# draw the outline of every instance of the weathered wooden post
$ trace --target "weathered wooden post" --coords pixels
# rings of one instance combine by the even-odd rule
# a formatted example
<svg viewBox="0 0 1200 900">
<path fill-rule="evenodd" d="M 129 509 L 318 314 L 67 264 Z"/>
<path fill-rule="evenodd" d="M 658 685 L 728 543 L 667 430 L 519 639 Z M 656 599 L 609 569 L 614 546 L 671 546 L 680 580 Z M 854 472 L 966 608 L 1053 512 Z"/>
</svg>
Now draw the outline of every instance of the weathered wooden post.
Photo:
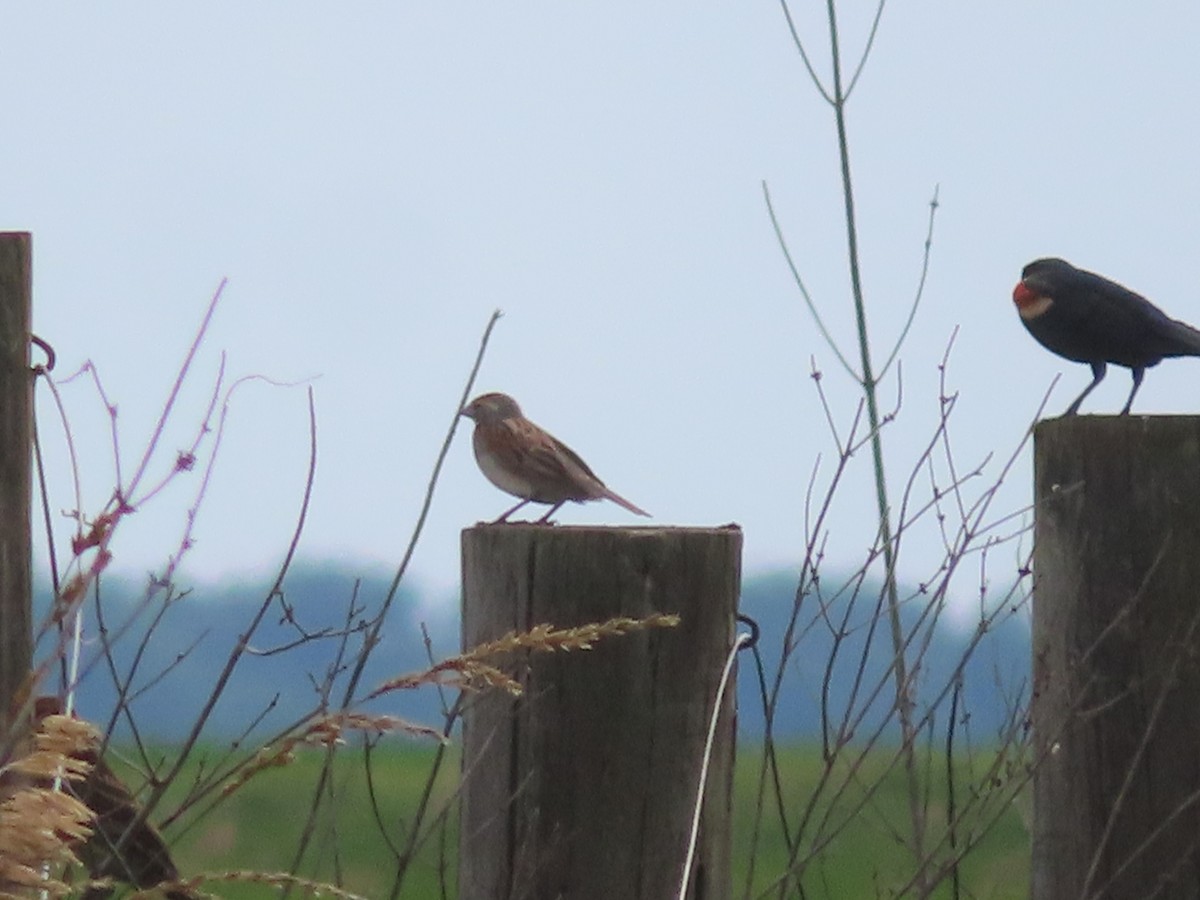
<svg viewBox="0 0 1200 900">
<path fill-rule="evenodd" d="M 1200 897 L 1200 417 L 1073 417 L 1038 423 L 1035 434 L 1036 493 L 1033 620 L 1035 756 L 1032 897 L 1036 900 L 1072 898 L 1173 900 Z"/>
<path fill-rule="evenodd" d="M 31 306 L 31 236 L 27 233 L 0 233 L 0 723 L 5 719 L 11 701 L 31 669 L 31 464 L 32 380 L 29 366 Z"/>
<path fill-rule="evenodd" d="M 682 625 L 605 639 L 588 652 L 530 654 L 517 668 L 525 692 L 519 699 L 495 690 L 473 698 L 465 716 L 459 890 L 460 900 L 580 900 L 645 897 L 661 900 L 677 896 L 708 722 L 726 655 L 733 642 L 740 573 L 741 531 L 734 527 L 713 529 L 556 527 L 506 524 L 477 526 L 463 531 L 463 643 L 468 647 L 543 623 L 564 627 L 661 612 L 681 615 Z M 732 686 L 724 702 L 709 774 L 694 876 L 687 897 L 698 900 L 731 896 L 730 831 L 735 711 Z"/>
</svg>

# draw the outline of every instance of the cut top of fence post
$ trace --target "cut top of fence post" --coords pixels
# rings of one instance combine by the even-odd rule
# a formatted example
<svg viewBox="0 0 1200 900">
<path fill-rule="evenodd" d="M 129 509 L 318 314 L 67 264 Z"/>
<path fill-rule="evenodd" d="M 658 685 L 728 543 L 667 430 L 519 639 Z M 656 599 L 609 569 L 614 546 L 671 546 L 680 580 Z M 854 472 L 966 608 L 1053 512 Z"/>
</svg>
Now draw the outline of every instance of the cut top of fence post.
<svg viewBox="0 0 1200 900">
<path fill-rule="evenodd" d="M 459 897 L 465 899 L 506 897 L 554 898 L 673 897 L 678 889 L 708 723 L 723 665 L 732 643 L 740 579 L 741 530 L 736 528 L 595 528 L 499 524 L 463 530 L 463 640 L 465 649 L 545 622 L 562 629 L 622 617 L 636 619 L 659 613 L 680 615 L 679 627 L 654 629 L 598 640 L 591 651 L 524 653 L 502 665 L 525 689 L 519 699 L 495 690 L 472 697 L 465 717 Z M 735 720 L 732 692 L 723 701 L 703 814 L 695 877 L 687 896 L 699 900 L 730 895 L 730 820 Z"/>
<path fill-rule="evenodd" d="M 1035 433 L 1035 478 L 1036 484 L 1033 625 L 1034 812 L 1032 894 L 1034 900 L 1069 897 L 1192 899 L 1200 894 L 1200 869 L 1196 865 L 1200 827 L 1200 768 L 1196 763 L 1200 737 L 1200 424 L 1200 416 L 1070 417 L 1038 423 Z"/>
</svg>

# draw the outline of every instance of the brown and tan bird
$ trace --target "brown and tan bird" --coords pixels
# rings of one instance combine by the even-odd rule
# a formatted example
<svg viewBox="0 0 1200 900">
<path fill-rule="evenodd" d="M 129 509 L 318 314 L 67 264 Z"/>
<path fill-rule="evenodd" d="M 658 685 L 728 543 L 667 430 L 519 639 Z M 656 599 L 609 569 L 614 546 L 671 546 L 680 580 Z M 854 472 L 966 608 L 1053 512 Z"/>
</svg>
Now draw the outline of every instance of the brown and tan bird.
<svg viewBox="0 0 1200 900">
<path fill-rule="evenodd" d="M 163 839 L 149 822 L 141 820 L 139 803 L 99 753 L 100 735 L 93 732 L 93 740 L 87 748 L 76 747 L 70 755 L 88 764 L 90 772 L 82 781 L 63 780 L 62 789 L 72 794 L 93 813 L 91 837 L 73 847 L 92 879 L 126 883 L 143 890 L 180 880 L 180 874 Z M 63 704 L 57 696 L 43 696 L 36 699 L 32 718 L 34 723 L 63 713 Z M 196 900 L 197 894 L 185 885 L 163 889 L 162 895 L 172 900 Z M 113 888 L 96 884 L 85 889 L 82 900 L 104 900 L 112 895 Z"/>
<path fill-rule="evenodd" d="M 483 473 L 495 486 L 512 495 L 521 498 L 521 502 L 504 513 L 495 522 L 502 522 L 528 502 L 550 504 L 551 508 L 537 523 L 545 523 L 567 501 L 583 502 L 607 499 L 638 515 L 649 516 L 646 512 L 609 489 L 574 451 L 523 416 L 519 406 L 511 397 L 501 393 L 487 393 L 476 398 L 460 412 L 475 422 L 473 446 L 476 459 Z"/>
</svg>

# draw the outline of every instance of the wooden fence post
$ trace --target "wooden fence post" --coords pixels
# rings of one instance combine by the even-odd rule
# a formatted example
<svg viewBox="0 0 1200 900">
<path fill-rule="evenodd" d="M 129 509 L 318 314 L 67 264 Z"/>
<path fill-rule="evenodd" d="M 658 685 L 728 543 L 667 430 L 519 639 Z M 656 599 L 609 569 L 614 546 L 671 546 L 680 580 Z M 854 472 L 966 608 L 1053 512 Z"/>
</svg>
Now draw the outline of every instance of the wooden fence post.
<svg viewBox="0 0 1200 900">
<path fill-rule="evenodd" d="M 465 714 L 458 895 L 461 900 L 668 898 L 677 896 L 708 721 L 727 652 L 732 645 L 740 577 L 741 531 L 735 527 L 713 529 L 556 527 L 504 524 L 477 526 L 463 531 L 463 640 L 465 648 L 542 623 L 563 627 L 660 612 L 680 614 L 682 625 L 600 640 L 590 652 L 532 653 L 510 667 L 525 689 L 520 699 L 494 690 L 473 697 Z M 708 781 L 695 873 L 687 896 L 695 900 L 730 897 L 732 767 L 735 747 L 735 705 L 732 682 L 722 710 Z"/>
<path fill-rule="evenodd" d="M 4 721 L 12 699 L 28 675 L 31 665 L 31 465 L 32 379 L 30 371 L 31 269 L 31 235 L 19 233 L 0 233 L 0 722 Z"/>
<path fill-rule="evenodd" d="M 1071 898 L 1175 900 L 1200 896 L 1200 417 L 1078 417 L 1040 422 L 1035 431 L 1036 492 L 1033 621 L 1034 799 L 1032 897 L 1036 900 Z"/>
</svg>

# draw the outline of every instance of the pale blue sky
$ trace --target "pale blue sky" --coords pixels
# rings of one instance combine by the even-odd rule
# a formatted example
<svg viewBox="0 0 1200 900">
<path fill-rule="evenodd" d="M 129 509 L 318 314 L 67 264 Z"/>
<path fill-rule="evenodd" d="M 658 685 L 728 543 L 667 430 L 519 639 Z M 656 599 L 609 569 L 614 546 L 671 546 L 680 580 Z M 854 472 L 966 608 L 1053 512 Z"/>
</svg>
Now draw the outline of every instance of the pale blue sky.
<svg viewBox="0 0 1200 900">
<path fill-rule="evenodd" d="M 765 179 L 808 285 L 847 351 L 853 346 L 832 113 L 811 87 L 776 4 L 532 3 L 470 9 L 452 4 L 212 3 L 191 7 L 133 2 L 90 7 L 15 6 L 7 12 L 0 47 L 6 93 L 0 164 L 0 227 L 35 233 L 35 328 L 59 349 L 61 375 L 93 359 L 120 411 L 121 440 L 132 466 L 208 298 L 223 276 L 230 282 L 163 459 L 188 442 L 222 349 L 232 377 L 258 372 L 284 381 L 315 377 L 320 464 L 302 556 L 390 564 L 398 559 L 489 312 L 504 309 L 478 387 L 514 394 L 531 417 L 577 449 L 612 487 L 668 524 L 743 524 L 747 570 L 799 560 L 806 484 L 819 455 L 827 474 L 833 447 L 808 372 L 815 356 L 839 423 L 851 420 L 857 396 L 805 311 L 770 230 L 760 184 Z M 904 321 L 920 269 L 928 202 L 938 184 L 941 201 L 927 291 L 904 353 L 904 409 L 886 437 L 891 478 L 900 488 L 936 424 L 938 362 L 958 326 L 947 382 L 960 396 L 951 427 L 960 468 L 1012 452 L 1055 373 L 1064 374 L 1049 405 L 1058 414 L 1088 380 L 1087 368 L 1054 359 L 1022 330 L 1010 294 L 1025 261 L 1055 254 L 1129 284 L 1177 316 L 1200 324 L 1200 140 L 1197 129 L 1199 7 L 1018 2 L 999 5 L 890 3 L 874 51 L 848 108 L 870 323 L 880 353 Z M 238 397 L 188 567 L 197 580 L 276 565 L 288 540 L 307 460 L 305 391 L 249 385 Z M 466 428 L 457 436 L 413 570 L 418 582 L 445 590 L 456 582 L 459 529 L 510 505 L 477 472 Z M 135 572 L 158 567 L 177 542 L 194 477 L 133 520 L 115 545 L 117 567 Z M 87 510 L 99 508 L 111 486 L 111 454 L 102 410 L 83 384 L 64 388 L 82 455 Z M 856 565 L 872 539 L 868 454 L 856 458 L 830 523 L 829 561 Z M 1148 374 L 1136 412 L 1200 412 L 1200 361 L 1169 362 Z M 823 4 L 796 5 L 796 20 L 823 75 L 829 70 Z M 609 503 L 563 509 L 560 522 L 642 524 Z M 936 530 L 914 535 L 907 577 L 924 578 L 941 553 Z M 1029 502 L 1028 450 L 993 507 L 999 516 Z M 1126 371 L 1115 369 L 1084 410 L 1116 412 L 1130 387 Z M 846 60 L 856 62 L 870 19 L 845 3 Z M 71 506 L 61 452 L 53 452 L 57 508 Z M 995 580 L 1011 576 L 1016 551 L 991 561 Z M 55 439 L 49 406 L 43 406 L 43 431 Z"/>
</svg>

